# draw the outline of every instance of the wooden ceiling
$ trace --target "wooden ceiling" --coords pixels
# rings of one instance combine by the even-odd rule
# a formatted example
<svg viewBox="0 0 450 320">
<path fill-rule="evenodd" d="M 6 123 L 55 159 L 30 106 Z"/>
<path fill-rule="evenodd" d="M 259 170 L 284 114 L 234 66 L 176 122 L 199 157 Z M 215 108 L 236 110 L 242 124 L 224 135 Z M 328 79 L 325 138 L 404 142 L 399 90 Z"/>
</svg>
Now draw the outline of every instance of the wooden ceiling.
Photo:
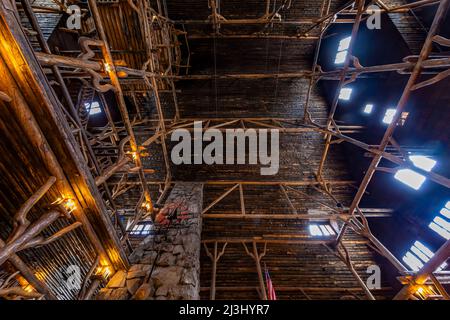
<svg viewBox="0 0 450 320">
<path fill-rule="evenodd" d="M 320 29 L 312 28 L 324 9 L 322 1 L 269 1 L 269 11 L 278 13 L 269 20 L 260 19 L 266 12 L 266 2 L 258 0 L 245 1 L 223 0 L 217 13 L 229 20 L 215 24 L 206 0 L 151 1 L 150 6 L 175 25 L 177 38 L 171 45 L 179 56 L 167 72 L 167 60 L 162 59 L 155 72 L 168 76 L 155 81 L 160 100 L 153 99 L 154 89 L 139 78 L 121 79 L 125 105 L 132 122 L 138 145 L 144 144 L 167 122 L 167 129 L 197 120 L 207 123 L 238 120 L 221 128 L 261 128 L 275 126 L 286 130 L 280 134 L 280 170 L 277 176 L 261 177 L 258 166 L 242 165 L 198 165 L 164 166 L 164 141 L 159 141 L 148 148 L 150 156 L 142 158 L 142 168 L 153 199 L 158 199 L 169 172 L 172 181 L 204 181 L 204 208 L 220 197 L 228 188 L 241 185 L 210 209 L 203 222 L 202 240 L 207 245 L 229 242 L 217 270 L 217 299 L 256 299 L 258 282 L 254 262 L 247 254 L 239 240 L 267 239 L 267 249 L 262 261 L 269 271 L 281 299 L 365 299 L 365 295 L 351 271 L 332 251 L 331 241 L 318 241 L 308 233 L 309 220 L 294 218 L 257 218 L 250 215 L 307 214 L 317 212 L 329 214 L 349 207 L 359 183 L 351 174 L 353 157 L 339 145 L 333 145 L 324 166 L 321 181 L 317 181 L 317 172 L 326 143 L 322 132 L 288 132 L 303 120 L 310 79 L 300 76 L 280 76 L 300 72 L 311 72 Z M 114 61 L 118 66 L 141 70 L 151 54 L 168 55 L 158 38 L 159 47 L 151 49 L 145 41 L 141 17 L 126 0 L 113 3 L 98 3 L 99 12 Z M 142 177 L 135 171 L 118 170 L 106 184 L 99 187 L 101 197 L 108 206 L 102 210 L 112 216 L 117 212 L 114 228 L 119 229 L 117 220 L 125 221 L 134 214 L 142 194 L 141 185 Z M 117 101 L 112 91 L 104 94 L 96 93 L 90 99 L 99 100 L 104 108 L 111 108 L 111 115 L 91 119 L 84 125 L 99 161 L 110 165 L 119 155 L 118 144 L 109 143 L 112 121 L 120 139 L 127 137 Z M 366 273 L 368 265 L 387 263 L 368 244 L 366 238 L 347 231 L 342 242 L 348 250 L 358 274 L 365 280 L 370 275 Z M 76 43 L 80 35 L 95 35 L 92 17 L 87 13 L 81 34 L 66 31 L 57 14 L 51 20 L 58 25 L 49 39 L 52 51 L 76 58 L 80 52 Z M 308 111 L 317 125 L 326 126 L 330 107 L 324 87 L 314 86 L 311 92 Z M 422 44 L 421 30 L 411 27 L 415 20 L 403 20 L 394 14 L 389 15 L 412 53 Z M 81 72 L 80 77 L 68 76 L 65 81 L 78 107 L 89 101 L 81 99 L 80 91 L 89 78 Z M 209 296 L 211 263 L 203 249 L 201 277 L 202 298 Z M 19 184 L 30 172 L 17 170 L 23 172 L 6 183 L 22 195 L 39 186 L 38 181 L 25 187 Z M 382 288 L 373 292 L 377 299 L 387 299 L 393 296 L 395 283 L 386 277 L 382 283 Z M 33 251 L 23 259 L 36 260 L 37 269 L 44 265 L 50 256 Z M 94 249 L 83 250 L 85 273 L 94 259 Z M 72 240 L 76 249 L 87 244 L 81 231 Z M 103 216 L 91 218 L 106 238 Z M 49 253 L 63 258 L 61 243 L 48 249 Z M 348 1 L 330 1 L 329 13 L 337 10 Z M 338 17 L 337 23 L 349 23 L 354 18 L 352 13 Z M 11 225 L 10 209 L 5 209 L 2 216 L 4 225 Z M 236 215 L 243 212 L 243 202 L 247 217 L 228 218 L 224 214 Z M 352 130 L 361 130 L 357 124 L 340 121 L 339 126 L 357 125 Z M 96 137 L 104 133 L 109 137 L 100 144 Z M 382 202 L 375 208 L 391 214 Z M 55 81 L 47 66 L 44 70 L 50 81 Z M 25 168 L 27 156 L 23 156 L 22 162 L 14 165 Z M 5 134 L 13 129 L 7 130 L 7 119 L 2 119 Z M 11 200 L 11 194 L 2 191 L 2 198 Z M 343 222 L 333 223 L 337 234 Z M 94 164 L 88 163 L 87 171 L 95 172 Z M 43 267 L 49 274 L 56 264 Z M 24 199 L 15 199 L 14 207 L 18 207 Z M 388 5 L 397 5 L 399 1 L 383 1 Z M 37 47 L 33 33 L 28 36 Z M 95 59 L 99 59 L 101 52 L 97 49 Z M 64 298 L 72 298 L 71 294 L 63 293 Z M 167 138 L 169 155 L 172 146 Z M 43 24 L 48 15 L 38 21 Z M 381 215 L 372 219 L 387 219 Z M 30 25 L 23 16 L 25 26 Z M 161 121 L 159 110 L 165 118 Z M 54 91 L 61 94 L 56 85 Z"/>
</svg>

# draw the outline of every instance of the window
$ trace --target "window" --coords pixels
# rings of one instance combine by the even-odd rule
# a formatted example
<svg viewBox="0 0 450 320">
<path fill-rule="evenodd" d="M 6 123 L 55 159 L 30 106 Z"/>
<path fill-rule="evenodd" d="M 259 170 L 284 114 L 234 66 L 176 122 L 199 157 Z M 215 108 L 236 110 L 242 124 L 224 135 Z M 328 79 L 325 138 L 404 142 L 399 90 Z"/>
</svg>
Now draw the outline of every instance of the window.
<svg viewBox="0 0 450 320">
<path fill-rule="evenodd" d="M 102 111 L 98 102 L 96 101 L 91 102 L 93 103 L 85 103 L 85 107 L 87 111 L 88 111 L 90 115 L 93 115 L 101 113 Z"/>
<path fill-rule="evenodd" d="M 349 100 L 351 96 L 352 90 L 351 88 L 341 88 L 339 95 L 339 99 L 344 100 Z"/>
<path fill-rule="evenodd" d="M 411 247 L 409 251 L 405 254 L 402 260 L 410 267 L 412 271 L 417 271 L 421 269 L 425 263 L 429 261 L 435 254 L 425 245 L 421 241 L 416 241 Z M 447 267 L 447 264 L 444 262 L 436 271 L 440 271 Z"/>
<path fill-rule="evenodd" d="M 400 169 L 395 173 L 394 178 L 398 180 L 412 188 L 416 190 L 420 189 L 423 183 L 426 179 L 424 176 L 412 170 L 408 169 Z"/>
<path fill-rule="evenodd" d="M 366 105 L 363 111 L 364 113 L 369 114 L 373 111 L 373 104 L 366 104 Z"/>
<path fill-rule="evenodd" d="M 425 171 L 430 172 L 436 164 L 436 161 L 426 156 L 420 155 L 412 155 L 408 157 L 410 158 L 409 159 L 414 165 L 414 166 L 424 170 Z"/>
<path fill-rule="evenodd" d="M 350 36 L 340 40 L 336 56 L 335 60 L 335 64 L 341 64 L 345 62 L 347 55 L 349 46 L 350 46 L 351 37 Z"/>
<path fill-rule="evenodd" d="M 450 201 L 447 201 L 446 205 L 439 212 L 439 213 L 433 220 L 429 225 L 430 229 L 431 229 L 447 240 L 449 240 L 450 238 L 450 222 L 446 219 L 450 219 Z"/>
<path fill-rule="evenodd" d="M 138 224 L 134 226 L 132 231 L 129 233 L 132 235 L 137 235 L 144 236 L 150 234 L 151 228 L 152 230 L 152 225 L 148 223 L 146 224 Z"/>
<path fill-rule="evenodd" d="M 382 121 L 382 122 L 386 124 L 390 124 L 393 120 L 394 116 L 396 112 L 396 109 L 390 108 L 386 110 L 384 117 Z"/>
<path fill-rule="evenodd" d="M 340 52 L 348 49 L 350 45 L 351 40 L 351 36 L 348 36 L 340 41 L 339 44 L 338 51 Z"/>
<path fill-rule="evenodd" d="M 309 229 L 310 235 L 315 236 L 331 236 L 336 234 L 335 230 L 328 224 L 311 224 L 313 225 L 309 225 Z"/>
<path fill-rule="evenodd" d="M 346 51 L 338 52 L 335 59 L 335 64 L 340 64 L 344 63 L 347 55 L 347 51 L 345 50 Z"/>
</svg>

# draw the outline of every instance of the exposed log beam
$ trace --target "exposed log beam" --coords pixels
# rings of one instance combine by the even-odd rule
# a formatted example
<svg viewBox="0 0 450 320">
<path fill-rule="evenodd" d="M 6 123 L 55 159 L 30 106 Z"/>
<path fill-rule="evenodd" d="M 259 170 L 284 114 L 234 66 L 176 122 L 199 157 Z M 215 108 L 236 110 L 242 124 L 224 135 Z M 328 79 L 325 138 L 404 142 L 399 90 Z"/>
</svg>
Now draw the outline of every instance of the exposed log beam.
<svg viewBox="0 0 450 320">
<path fill-rule="evenodd" d="M 223 213 L 211 213 L 209 214 L 202 214 L 202 218 L 211 219 L 264 219 L 301 220 L 341 220 L 345 221 L 351 218 L 352 216 L 344 213 L 340 214 L 296 214 L 291 213 L 283 214 L 259 214 L 251 213 L 253 214 Z M 385 213 L 369 213 L 365 215 L 369 218 L 378 218 L 389 217 L 392 215 Z"/>
<path fill-rule="evenodd" d="M 231 74 L 213 74 L 191 75 L 167 75 L 155 74 L 151 72 L 133 69 L 121 66 L 116 66 L 115 69 L 124 73 L 129 77 L 136 77 L 141 78 L 144 76 L 177 80 L 200 80 L 223 79 L 267 79 L 276 78 L 280 79 L 301 78 L 310 79 L 313 75 L 312 70 L 301 70 L 296 72 L 284 73 L 253 73 Z M 403 71 L 407 72 L 413 68 L 415 63 L 409 60 L 402 62 L 382 65 L 359 67 L 348 67 L 344 72 L 341 68 L 330 71 L 314 73 L 314 77 L 318 80 L 339 80 L 341 75 L 344 74 L 345 79 L 365 74 L 398 71 Z M 104 67 L 101 62 L 83 60 L 83 59 L 44 53 L 36 51 L 35 55 L 44 66 L 55 66 L 88 69 L 96 71 L 102 71 Z M 430 58 L 423 61 L 421 65 L 423 69 L 446 68 L 450 67 L 450 58 Z M 120 78 L 119 81 L 126 81 L 128 78 Z"/>
<path fill-rule="evenodd" d="M 171 184 L 174 184 L 182 182 L 197 183 L 201 183 L 207 185 L 236 185 L 240 184 L 244 185 L 269 186 L 277 186 L 281 184 L 289 186 L 305 186 L 320 185 L 320 182 L 313 180 L 299 180 L 295 181 L 283 180 L 263 181 L 251 180 L 210 180 L 188 181 L 180 181 L 171 181 Z M 325 183 L 331 185 L 346 185 L 353 184 L 356 182 L 352 180 L 325 180 Z M 164 181 L 147 181 L 147 184 L 152 185 L 159 185 L 164 184 Z M 131 185 L 136 185 L 140 183 L 138 182 L 128 181 L 124 184 Z"/>
<path fill-rule="evenodd" d="M 285 286 L 277 286 L 275 291 L 286 292 L 306 291 L 315 292 L 340 292 L 344 291 L 357 292 L 364 290 L 360 287 L 307 287 Z M 250 291 L 254 291 L 260 288 L 259 287 L 245 286 L 219 286 L 221 287 L 216 287 L 216 291 L 233 291 L 237 292 Z M 390 291 L 393 289 L 390 287 L 382 287 L 378 289 L 372 289 L 375 291 Z M 201 287 L 200 290 L 203 291 L 210 291 L 210 287 Z"/>
<path fill-rule="evenodd" d="M 231 237 L 227 238 L 222 238 L 208 239 L 202 240 L 202 243 L 215 243 L 213 242 L 223 243 L 227 242 L 228 244 L 245 243 L 254 243 L 252 242 L 261 243 L 273 244 L 292 245 L 306 244 L 311 245 L 318 245 L 331 244 L 336 241 L 333 239 L 327 239 L 319 240 L 315 238 L 301 239 L 277 239 L 257 237 L 253 238 L 244 238 Z M 348 242 L 354 244 L 365 244 L 370 243 L 366 240 L 353 240 L 349 241 L 343 241 Z"/>
</svg>

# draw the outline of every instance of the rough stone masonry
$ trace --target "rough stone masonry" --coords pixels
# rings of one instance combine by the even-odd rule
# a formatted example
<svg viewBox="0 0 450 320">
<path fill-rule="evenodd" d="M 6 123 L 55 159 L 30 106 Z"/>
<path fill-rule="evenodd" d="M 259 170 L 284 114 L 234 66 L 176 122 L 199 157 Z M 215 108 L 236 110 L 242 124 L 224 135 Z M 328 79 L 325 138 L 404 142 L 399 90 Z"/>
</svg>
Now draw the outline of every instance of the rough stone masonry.
<svg viewBox="0 0 450 320">
<path fill-rule="evenodd" d="M 174 212 L 180 218 L 166 226 L 156 224 L 154 229 L 159 229 L 156 235 L 151 235 L 144 239 L 131 255 L 130 260 L 132 265 L 128 271 L 120 270 L 111 278 L 106 287 L 101 289 L 97 296 L 97 300 L 123 300 L 127 299 L 146 300 L 162 300 L 171 299 L 194 300 L 199 299 L 200 283 L 200 268 L 202 193 L 204 185 L 192 183 L 177 183 L 172 190 L 161 211 Z M 181 219 L 179 213 L 183 213 Z"/>
</svg>

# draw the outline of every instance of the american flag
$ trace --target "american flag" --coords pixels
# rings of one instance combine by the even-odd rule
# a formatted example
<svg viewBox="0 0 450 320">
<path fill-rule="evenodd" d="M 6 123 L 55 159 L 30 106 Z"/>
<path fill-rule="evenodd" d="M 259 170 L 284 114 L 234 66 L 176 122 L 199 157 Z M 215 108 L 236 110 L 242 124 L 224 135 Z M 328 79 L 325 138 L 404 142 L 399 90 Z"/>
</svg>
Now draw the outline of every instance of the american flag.
<svg viewBox="0 0 450 320">
<path fill-rule="evenodd" d="M 268 271 L 269 270 L 265 269 L 265 273 L 267 292 L 267 299 L 270 300 L 277 300 L 276 297 L 275 288 L 274 290 L 273 284 Z"/>
</svg>

